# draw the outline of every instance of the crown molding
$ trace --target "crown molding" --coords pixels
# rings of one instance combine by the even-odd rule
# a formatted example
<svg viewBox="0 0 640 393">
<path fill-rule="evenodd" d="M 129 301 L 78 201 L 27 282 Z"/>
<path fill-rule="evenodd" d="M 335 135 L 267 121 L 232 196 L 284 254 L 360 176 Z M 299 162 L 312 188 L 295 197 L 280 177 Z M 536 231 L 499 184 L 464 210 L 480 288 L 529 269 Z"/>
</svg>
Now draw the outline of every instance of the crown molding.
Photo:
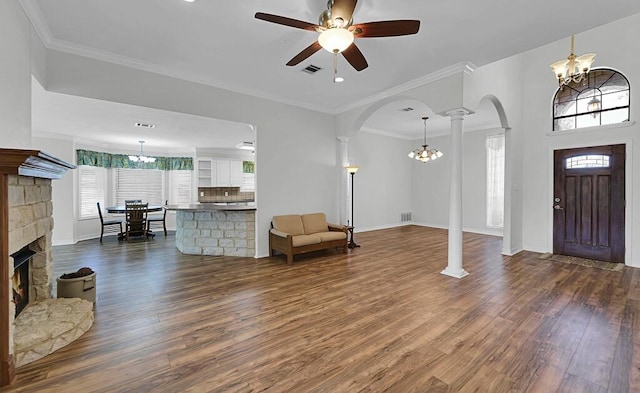
<svg viewBox="0 0 640 393">
<path fill-rule="evenodd" d="M 374 134 L 391 137 L 404 140 L 411 141 L 415 140 L 420 138 L 420 136 L 414 137 L 390 131 L 382 130 L 374 128 L 368 127 L 363 127 L 358 131 Z"/>
<path fill-rule="evenodd" d="M 338 112 L 333 114 L 339 114 L 367 105 L 372 104 L 386 98 L 394 96 L 435 81 L 454 75 L 461 73 L 469 75 L 477 68 L 472 62 L 461 62 L 439 70 L 386 90 L 380 92 L 362 99 L 344 107 Z"/>
<path fill-rule="evenodd" d="M 336 115 L 391 97 L 420 86 L 460 73 L 470 75 L 477 68 L 472 62 L 463 62 L 452 65 L 397 86 L 369 96 L 336 110 L 325 106 L 311 104 L 285 98 L 257 89 L 249 89 L 236 86 L 214 78 L 205 78 L 189 73 L 116 54 L 111 52 L 98 50 L 54 38 L 52 33 L 36 1 L 32 0 L 18 0 L 43 44 L 48 49 L 106 62 L 174 78 L 250 96 L 327 114 Z"/>
</svg>

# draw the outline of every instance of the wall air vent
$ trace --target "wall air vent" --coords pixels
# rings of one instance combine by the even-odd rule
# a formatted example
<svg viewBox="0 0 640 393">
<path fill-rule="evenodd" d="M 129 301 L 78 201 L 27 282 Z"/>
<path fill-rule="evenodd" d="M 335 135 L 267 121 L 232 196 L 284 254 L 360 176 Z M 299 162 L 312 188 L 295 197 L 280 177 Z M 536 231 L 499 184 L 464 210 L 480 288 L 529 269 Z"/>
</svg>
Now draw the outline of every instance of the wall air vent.
<svg viewBox="0 0 640 393">
<path fill-rule="evenodd" d="M 137 127 L 146 128 L 155 128 L 155 125 L 153 124 L 139 123 L 135 123 L 136 128 Z"/>
<path fill-rule="evenodd" d="M 322 68 L 311 64 L 301 70 L 303 71 L 310 74 L 314 74 L 322 69 Z"/>
<path fill-rule="evenodd" d="M 400 109 L 400 111 L 407 112 L 413 111 L 415 109 L 411 107 L 407 107 L 405 108 Z"/>
</svg>

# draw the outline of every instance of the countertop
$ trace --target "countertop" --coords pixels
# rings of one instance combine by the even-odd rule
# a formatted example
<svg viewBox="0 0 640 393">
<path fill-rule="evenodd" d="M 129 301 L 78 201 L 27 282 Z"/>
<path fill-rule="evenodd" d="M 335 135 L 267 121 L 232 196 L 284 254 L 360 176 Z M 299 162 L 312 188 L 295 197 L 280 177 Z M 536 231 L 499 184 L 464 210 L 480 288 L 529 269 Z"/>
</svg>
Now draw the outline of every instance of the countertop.
<svg viewBox="0 0 640 393">
<path fill-rule="evenodd" d="M 237 204 L 221 203 L 195 203 L 197 204 L 181 205 L 169 205 L 165 206 L 166 209 L 172 211 L 255 211 L 256 207 L 255 203 L 241 203 Z"/>
</svg>

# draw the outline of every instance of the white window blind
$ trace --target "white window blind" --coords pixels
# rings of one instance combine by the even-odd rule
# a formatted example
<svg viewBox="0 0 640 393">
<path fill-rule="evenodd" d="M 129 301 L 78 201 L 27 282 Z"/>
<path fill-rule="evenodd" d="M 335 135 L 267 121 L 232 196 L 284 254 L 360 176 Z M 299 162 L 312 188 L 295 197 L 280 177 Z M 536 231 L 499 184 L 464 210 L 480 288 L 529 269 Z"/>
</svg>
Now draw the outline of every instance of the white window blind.
<svg viewBox="0 0 640 393">
<path fill-rule="evenodd" d="M 96 203 L 100 203 L 101 207 L 105 208 L 105 198 L 106 182 L 107 168 L 80 165 L 79 167 L 80 213 L 80 219 L 94 218 L 98 217 L 97 207 Z"/>
<path fill-rule="evenodd" d="M 242 176 L 242 181 L 240 189 L 241 192 L 251 192 L 255 191 L 255 174 L 253 173 L 243 173 Z"/>
<path fill-rule="evenodd" d="M 487 163 L 487 185 L 486 189 L 487 195 L 487 227 L 502 228 L 504 224 L 504 188 L 505 166 L 505 138 L 503 133 L 498 135 L 488 135 L 486 141 Z"/>
<path fill-rule="evenodd" d="M 164 190 L 164 180 L 163 171 L 151 169 L 143 169 L 115 168 L 114 173 L 115 195 L 116 205 L 124 205 L 126 200 L 140 200 L 151 205 L 163 205 L 165 201 Z"/>
<path fill-rule="evenodd" d="M 181 205 L 186 204 L 190 204 L 192 200 L 191 196 L 192 190 L 192 175 L 193 171 L 183 170 L 178 170 L 174 171 L 168 171 L 169 195 L 169 204 L 177 204 Z"/>
</svg>

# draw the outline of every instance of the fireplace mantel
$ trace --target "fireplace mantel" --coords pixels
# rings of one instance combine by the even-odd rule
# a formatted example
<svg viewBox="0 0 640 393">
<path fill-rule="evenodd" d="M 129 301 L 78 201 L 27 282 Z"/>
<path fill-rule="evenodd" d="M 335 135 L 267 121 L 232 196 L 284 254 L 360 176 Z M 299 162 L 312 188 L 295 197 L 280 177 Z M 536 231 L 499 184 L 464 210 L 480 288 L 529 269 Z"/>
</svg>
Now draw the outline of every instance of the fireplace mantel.
<svg viewBox="0 0 640 393">
<path fill-rule="evenodd" d="M 56 158 L 39 150 L 13 149 L 6 149 L 0 148 L 0 224 L 2 229 L 0 233 L 0 386 L 10 385 L 15 376 L 15 366 L 13 357 L 10 353 L 10 341 L 9 337 L 10 331 L 10 319 L 9 312 L 10 292 L 8 287 L 10 278 L 9 269 L 9 175 L 15 175 L 49 179 L 60 179 L 70 168 L 75 170 L 76 166 Z"/>
</svg>

